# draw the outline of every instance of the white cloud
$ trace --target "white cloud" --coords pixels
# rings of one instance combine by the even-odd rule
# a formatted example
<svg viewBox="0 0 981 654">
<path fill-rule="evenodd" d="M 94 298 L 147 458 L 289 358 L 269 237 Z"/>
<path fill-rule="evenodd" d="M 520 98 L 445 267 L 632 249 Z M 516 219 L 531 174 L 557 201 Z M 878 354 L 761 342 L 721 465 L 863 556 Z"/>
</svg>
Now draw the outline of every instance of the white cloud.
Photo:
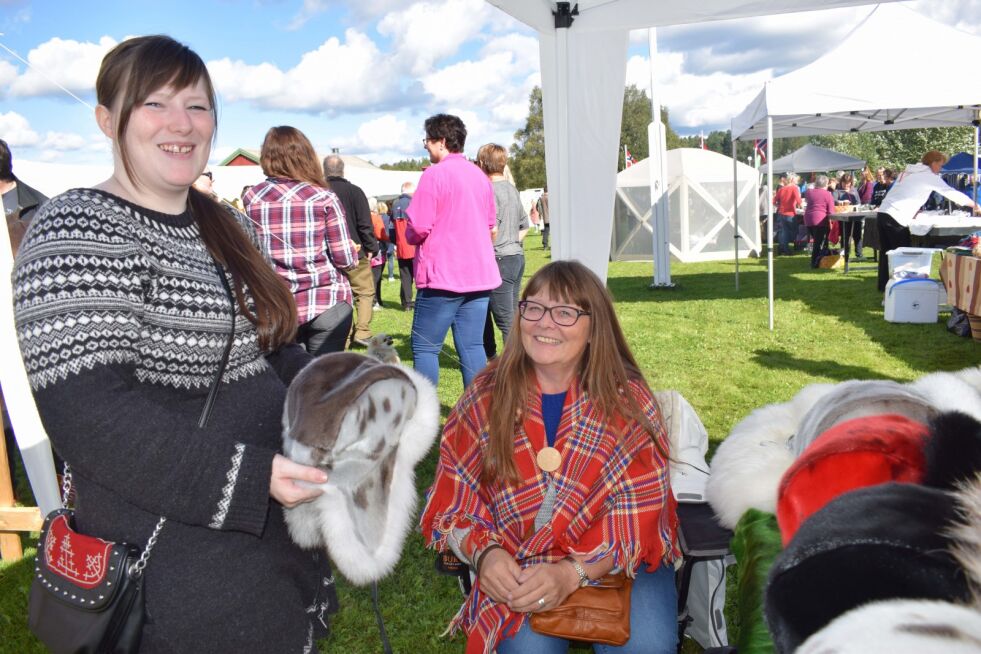
<svg viewBox="0 0 981 654">
<path fill-rule="evenodd" d="M 83 42 L 55 37 L 31 50 L 26 57 L 32 66 L 10 84 L 10 93 L 15 96 L 35 96 L 62 93 L 57 84 L 75 92 L 88 92 L 93 90 L 100 65 L 103 57 L 117 42 L 109 36 L 103 36 L 98 43 Z"/>
<path fill-rule="evenodd" d="M 337 139 L 331 146 L 340 147 L 345 151 L 368 152 L 393 151 L 406 154 L 410 153 L 414 155 L 419 150 L 418 141 L 414 134 L 420 131 L 419 127 L 415 126 L 410 129 L 408 123 L 392 114 L 388 114 L 363 122 L 351 137 Z"/>
<path fill-rule="evenodd" d="M 671 125 L 676 128 L 710 125 L 725 129 L 734 113 L 749 103 L 761 89 L 764 82 L 773 76 L 772 70 L 765 70 L 743 75 L 736 75 L 720 72 L 707 75 L 694 75 L 686 71 L 686 57 L 680 53 L 659 53 L 655 72 L 657 99 L 659 104 L 668 108 Z M 633 84 L 650 94 L 650 75 L 647 57 L 633 56 L 627 62 L 627 84 Z"/>
<path fill-rule="evenodd" d="M 271 63 L 248 64 L 239 60 L 221 59 L 209 63 L 209 69 L 222 98 L 229 102 L 248 100 L 262 108 L 304 111 L 324 111 L 374 108 L 392 94 L 392 89 L 397 87 L 397 80 L 390 62 L 366 35 L 354 29 L 347 29 L 344 42 L 333 36 L 315 50 L 305 53 L 296 66 L 284 72 Z"/>
<path fill-rule="evenodd" d="M 16 67 L 7 61 L 3 60 L 0 60 L 0 96 L 6 95 L 6 93 L 17 77 L 19 73 Z"/>
<path fill-rule="evenodd" d="M 377 25 L 378 32 L 393 42 L 393 54 L 397 61 L 407 63 L 412 75 L 420 75 L 430 71 L 436 62 L 455 54 L 463 44 L 472 38 L 481 34 L 485 23 L 489 18 L 489 5 L 483 0 L 447 0 L 443 2 L 417 2 L 404 9 L 387 13 Z"/>
<path fill-rule="evenodd" d="M 25 117 L 15 112 L 12 111 L 0 114 L 0 139 L 6 141 L 10 147 L 27 146 L 36 146 L 40 140 L 38 133 L 31 129 L 29 122 Z"/>
<path fill-rule="evenodd" d="M 445 67 L 422 78 L 423 88 L 431 94 L 437 104 L 455 104 L 470 108 L 485 106 L 496 96 L 508 88 L 513 67 L 513 54 L 505 52 L 493 54 L 479 61 L 464 61 Z"/>
<path fill-rule="evenodd" d="M 80 135 L 71 133 L 48 131 L 39 147 L 59 151 L 67 151 L 83 149 L 88 143 L 86 139 Z"/>
<path fill-rule="evenodd" d="M 316 15 L 326 10 L 330 4 L 330 0 L 303 0 L 302 6 L 299 12 L 291 20 L 287 27 L 290 30 L 296 30 L 300 28 L 309 20 Z"/>
</svg>

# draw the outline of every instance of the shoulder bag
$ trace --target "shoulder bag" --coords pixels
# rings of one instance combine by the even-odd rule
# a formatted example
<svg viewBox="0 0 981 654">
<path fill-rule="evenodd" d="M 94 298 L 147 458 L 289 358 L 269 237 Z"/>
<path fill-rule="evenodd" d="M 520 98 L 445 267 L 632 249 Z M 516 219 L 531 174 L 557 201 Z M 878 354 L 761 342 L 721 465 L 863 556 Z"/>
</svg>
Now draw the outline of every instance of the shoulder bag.
<svg viewBox="0 0 981 654">
<path fill-rule="evenodd" d="M 145 619 L 143 570 L 167 518 L 160 518 L 144 550 L 130 543 L 115 543 L 79 533 L 74 529 L 74 511 L 68 508 L 71 485 L 71 470 L 65 463 L 63 491 L 63 508 L 52 511 L 45 519 L 38 545 L 35 571 L 30 591 L 28 618 L 30 631 L 54 654 L 128 654 L 138 651 Z M 232 327 L 219 368 L 213 380 L 197 426 L 201 429 L 207 424 L 229 356 L 234 337 L 234 300 L 224 272 L 216 265 L 220 279 L 233 305 Z"/>
<path fill-rule="evenodd" d="M 572 640 L 620 646 L 625 644 L 630 638 L 630 597 L 633 580 L 621 572 L 598 579 L 570 594 L 560 606 L 546 611 L 532 613 L 530 619 L 531 628 L 540 634 Z"/>
</svg>

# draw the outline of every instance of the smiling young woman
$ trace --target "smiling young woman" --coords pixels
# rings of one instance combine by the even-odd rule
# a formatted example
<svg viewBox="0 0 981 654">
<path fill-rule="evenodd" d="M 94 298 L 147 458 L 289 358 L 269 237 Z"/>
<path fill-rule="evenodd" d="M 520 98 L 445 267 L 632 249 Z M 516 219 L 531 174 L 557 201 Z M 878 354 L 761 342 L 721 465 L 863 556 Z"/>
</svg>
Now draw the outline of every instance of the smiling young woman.
<svg viewBox="0 0 981 654">
<path fill-rule="evenodd" d="M 280 454 L 280 421 L 287 384 L 311 357 L 292 342 L 298 324 L 293 297 L 269 264 L 248 219 L 191 187 L 207 163 L 216 126 L 214 90 L 203 60 L 189 48 L 163 35 L 125 40 L 105 56 L 97 80 L 97 123 L 113 143 L 114 173 L 97 187 L 74 189 L 52 199 L 39 210 L 22 245 L 14 273 L 15 313 L 23 356 L 41 417 L 55 450 L 73 467 L 78 531 L 113 541 L 146 544 L 159 518 L 167 518 L 145 570 L 147 616 L 140 651 L 315 651 L 314 639 L 325 634 L 327 614 L 338 609 L 330 569 L 323 557 L 297 549 L 287 534 L 281 508 L 312 499 L 321 491 L 294 482 L 325 483 L 323 471 L 291 462 Z M 213 383 L 218 391 L 205 426 L 197 424 Z"/>
</svg>

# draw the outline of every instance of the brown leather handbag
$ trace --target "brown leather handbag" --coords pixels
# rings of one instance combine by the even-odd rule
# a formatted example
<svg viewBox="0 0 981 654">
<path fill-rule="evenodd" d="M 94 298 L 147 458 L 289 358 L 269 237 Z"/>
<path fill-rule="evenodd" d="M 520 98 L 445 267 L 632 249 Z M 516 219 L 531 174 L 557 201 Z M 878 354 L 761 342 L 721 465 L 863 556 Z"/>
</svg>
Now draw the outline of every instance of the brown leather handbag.
<svg viewBox="0 0 981 654">
<path fill-rule="evenodd" d="M 630 594 L 633 580 L 622 573 L 613 575 L 608 575 L 594 581 L 589 585 L 578 589 L 568 596 L 562 605 L 547 611 L 532 613 L 530 619 L 531 628 L 541 634 L 571 640 L 620 646 L 630 639 Z"/>
</svg>

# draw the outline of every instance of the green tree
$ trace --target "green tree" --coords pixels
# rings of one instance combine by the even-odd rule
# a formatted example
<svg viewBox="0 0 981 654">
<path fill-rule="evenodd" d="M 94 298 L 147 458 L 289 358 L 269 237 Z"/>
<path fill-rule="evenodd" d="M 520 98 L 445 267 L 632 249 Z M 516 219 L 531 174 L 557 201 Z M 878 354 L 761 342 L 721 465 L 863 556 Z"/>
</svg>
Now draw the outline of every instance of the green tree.
<svg viewBox="0 0 981 654">
<path fill-rule="evenodd" d="M 509 167 L 515 179 L 516 186 L 520 189 L 543 187 L 546 183 L 544 129 L 541 87 L 536 87 L 530 92 L 529 103 L 529 112 L 525 126 L 514 134 L 515 141 L 510 149 Z"/>
<path fill-rule="evenodd" d="M 430 164 L 428 157 L 423 157 L 418 159 L 411 159 L 403 160 L 390 164 L 381 164 L 380 168 L 384 170 L 403 171 L 420 171 Z"/>
<path fill-rule="evenodd" d="M 954 128 L 934 128 L 838 134 L 822 136 L 812 138 L 813 143 L 866 161 L 872 169 L 881 166 L 903 171 L 906 165 L 920 161 L 923 154 L 930 150 L 938 150 L 950 156 L 959 152 L 973 149 L 973 127 L 956 127 Z"/>
</svg>

